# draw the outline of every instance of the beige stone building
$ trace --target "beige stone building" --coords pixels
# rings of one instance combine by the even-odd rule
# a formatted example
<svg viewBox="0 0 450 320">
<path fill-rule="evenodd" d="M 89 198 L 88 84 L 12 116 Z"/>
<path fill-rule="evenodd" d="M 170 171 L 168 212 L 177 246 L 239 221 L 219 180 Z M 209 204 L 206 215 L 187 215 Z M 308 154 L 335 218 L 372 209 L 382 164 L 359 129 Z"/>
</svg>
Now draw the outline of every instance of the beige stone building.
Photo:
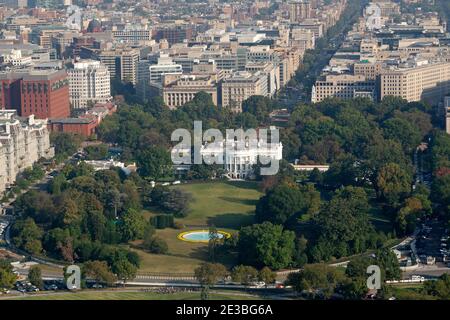
<svg viewBox="0 0 450 320">
<path fill-rule="evenodd" d="M 192 100 L 197 93 L 203 91 L 207 93 L 211 96 L 214 105 L 218 106 L 218 85 L 213 75 L 168 75 L 164 76 L 162 91 L 162 94 L 164 102 L 169 108 L 177 108 Z"/>
<path fill-rule="evenodd" d="M 361 61 L 354 64 L 354 74 L 357 75 L 361 75 L 366 77 L 366 79 L 371 80 L 376 80 L 377 78 L 381 73 L 383 65 L 382 62 L 369 62 Z"/>
<path fill-rule="evenodd" d="M 299 22 L 305 19 L 307 19 L 311 17 L 311 5 L 309 1 L 307 0 L 298 0 L 296 1 L 291 1 L 289 4 L 290 8 L 289 17 L 290 15 L 290 20 L 292 23 Z"/>
<path fill-rule="evenodd" d="M 48 159 L 54 157 L 54 150 L 50 145 L 49 133 L 47 127 L 47 120 L 38 120 L 31 116 L 24 118 L 18 117 L 15 110 L 0 110 L 0 192 L 4 191 L 7 187 L 15 182 L 18 174 L 42 158 Z"/>
<path fill-rule="evenodd" d="M 315 47 L 315 38 L 314 33 L 310 30 L 305 29 L 301 28 L 293 28 L 292 30 L 291 41 L 291 46 L 299 48 L 302 53 L 303 53 L 307 50 L 312 49 Z"/>
<path fill-rule="evenodd" d="M 71 102 L 73 108 L 87 108 L 90 103 L 105 103 L 111 101 L 110 74 L 106 66 L 105 66 L 98 61 L 90 60 L 82 60 L 74 64 L 74 68 L 68 69 L 70 102 Z"/>
<path fill-rule="evenodd" d="M 410 102 L 422 100 L 431 103 L 437 103 L 443 100 L 444 96 L 450 93 L 450 62 L 441 62 L 439 63 L 417 65 L 413 67 L 383 70 L 380 77 L 380 98 L 387 96 L 397 96 L 405 99 Z"/>
<path fill-rule="evenodd" d="M 224 76 L 226 71 L 218 69 L 214 61 L 210 60 L 211 61 L 195 61 L 192 67 L 192 71 L 188 74 L 178 74 L 174 73 L 170 74 L 166 74 L 162 76 L 162 87 L 161 91 L 165 104 L 170 108 L 176 108 L 181 106 L 190 101 L 194 98 L 195 94 L 202 91 L 210 94 L 213 102 L 216 107 L 219 103 L 219 83 Z"/>
<path fill-rule="evenodd" d="M 136 86 L 137 80 L 138 65 L 140 54 L 138 49 L 126 48 L 116 48 L 118 49 L 103 50 L 97 54 L 97 58 L 103 64 L 107 67 L 110 74 L 111 79 L 117 79 L 125 82 L 129 82 Z"/>
<path fill-rule="evenodd" d="M 301 57 L 302 59 L 303 53 L 298 48 L 292 47 L 278 47 L 274 49 L 278 57 L 275 59 L 278 60 L 278 65 L 280 69 L 280 88 L 286 85 L 294 75 L 300 65 Z"/>
<path fill-rule="evenodd" d="M 357 97 L 367 97 L 372 99 L 376 99 L 376 86 L 375 81 L 369 80 L 363 75 L 338 74 L 340 75 L 329 75 L 323 76 L 317 80 L 314 86 L 313 85 L 311 100 L 313 103 L 317 103 L 332 97 L 343 99 L 351 99 Z"/>
<path fill-rule="evenodd" d="M 245 67 L 245 71 L 253 73 L 260 72 L 268 77 L 267 78 L 268 88 L 267 87 L 268 92 L 268 96 L 273 96 L 280 88 L 280 67 L 269 62 L 264 62 L 256 63 L 248 62 Z"/>
<path fill-rule="evenodd" d="M 253 74 L 249 72 L 244 71 L 234 73 L 233 75 L 223 80 L 222 87 L 222 106 L 230 109 L 235 112 L 242 112 L 242 102 L 252 96 L 257 95 L 267 96 L 267 76 L 259 72 Z"/>
</svg>

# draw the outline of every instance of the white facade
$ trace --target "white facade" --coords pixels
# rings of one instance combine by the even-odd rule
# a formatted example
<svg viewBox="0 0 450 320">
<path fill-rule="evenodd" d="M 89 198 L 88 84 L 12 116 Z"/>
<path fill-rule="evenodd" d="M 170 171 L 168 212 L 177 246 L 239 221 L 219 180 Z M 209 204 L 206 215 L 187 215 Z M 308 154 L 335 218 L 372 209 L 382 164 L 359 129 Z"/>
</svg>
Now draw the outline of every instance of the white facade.
<svg viewBox="0 0 450 320">
<path fill-rule="evenodd" d="M 200 148 L 200 154 L 204 164 L 208 165 L 223 164 L 224 176 L 230 179 L 246 179 L 254 177 L 254 167 L 260 163 L 263 157 L 265 162 L 270 158 L 270 163 L 264 162 L 264 167 L 271 166 L 276 169 L 276 174 L 278 166 L 274 165 L 274 161 L 278 162 L 282 160 L 282 143 L 262 143 L 262 141 L 257 141 L 255 145 L 249 145 L 248 142 L 244 144 L 241 142 L 224 139 L 224 141 L 215 143 L 205 144 Z M 185 157 L 191 154 L 192 150 L 190 146 L 176 146 L 171 152 L 173 157 Z M 174 169 L 180 172 L 189 170 L 191 164 L 183 163 L 175 163 Z"/>
<path fill-rule="evenodd" d="M 3 63 L 8 64 L 15 66 L 31 65 L 33 61 L 31 55 L 27 56 L 23 56 L 21 50 L 17 50 L 13 49 L 8 53 L 2 54 L 3 62 Z"/>
<path fill-rule="evenodd" d="M 280 161 L 282 158 L 282 143 L 268 143 L 266 144 L 259 141 L 254 145 L 240 143 L 240 142 L 226 140 L 218 145 L 210 144 L 203 145 L 200 151 L 202 157 L 216 158 L 222 158 L 226 176 L 231 179 L 246 179 L 250 177 L 254 174 L 254 166 L 258 164 L 258 160 L 262 157 L 268 158 L 272 161 Z"/>
<path fill-rule="evenodd" d="M 0 110 L 0 193 L 7 187 L 15 182 L 18 174 L 42 158 L 48 159 L 54 157 L 54 150 L 50 145 L 49 132 L 47 128 L 47 120 L 36 120 L 33 115 L 25 119 L 17 117 L 15 110 Z"/>
<path fill-rule="evenodd" d="M 100 63 L 100 61 L 87 60 L 75 63 L 73 69 L 68 70 L 69 80 L 70 102 L 74 108 L 86 108 L 89 102 L 96 103 L 105 103 L 112 100 L 111 94 L 110 73 L 107 67 Z"/>
<path fill-rule="evenodd" d="M 158 59 L 158 64 L 149 66 L 149 84 L 153 86 L 160 87 L 162 86 L 163 75 L 171 75 L 182 74 L 183 70 L 181 64 L 175 64 L 171 58 L 166 55 L 161 55 Z"/>
</svg>

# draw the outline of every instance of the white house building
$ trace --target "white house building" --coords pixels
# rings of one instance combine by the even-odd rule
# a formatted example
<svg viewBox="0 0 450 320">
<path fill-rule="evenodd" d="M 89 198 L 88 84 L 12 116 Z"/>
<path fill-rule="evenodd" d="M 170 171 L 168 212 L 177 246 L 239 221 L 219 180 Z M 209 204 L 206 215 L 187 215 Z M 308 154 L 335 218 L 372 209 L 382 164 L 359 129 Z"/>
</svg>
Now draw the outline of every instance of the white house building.
<svg viewBox="0 0 450 320">
<path fill-rule="evenodd" d="M 225 173 L 225 177 L 232 179 L 246 179 L 251 178 L 254 174 L 254 167 L 264 159 L 264 167 L 273 165 L 275 162 L 279 162 L 282 158 L 282 143 L 264 143 L 260 139 L 253 145 L 247 143 L 244 144 L 240 142 L 227 140 L 221 142 L 201 145 L 200 154 L 205 164 L 213 164 L 214 160 L 216 165 L 222 163 Z M 184 156 L 191 153 L 191 147 L 181 147 L 172 149 L 172 156 Z M 185 164 L 176 164 L 174 168 L 180 172 L 189 170 L 189 165 Z"/>
</svg>

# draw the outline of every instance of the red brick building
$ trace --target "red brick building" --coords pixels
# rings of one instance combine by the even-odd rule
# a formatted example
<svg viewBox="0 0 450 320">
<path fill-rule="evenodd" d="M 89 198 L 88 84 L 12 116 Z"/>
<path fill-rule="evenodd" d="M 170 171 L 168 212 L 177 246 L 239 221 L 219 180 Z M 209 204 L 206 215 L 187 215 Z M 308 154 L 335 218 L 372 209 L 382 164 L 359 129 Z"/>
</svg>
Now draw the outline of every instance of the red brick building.
<svg viewBox="0 0 450 320">
<path fill-rule="evenodd" d="M 20 116 L 27 116 L 34 114 L 36 118 L 64 118 L 70 116 L 69 91 L 69 87 L 67 73 L 62 70 L 28 70 L 20 72 L 6 72 L 0 74 L 0 108 L 17 110 Z"/>
<path fill-rule="evenodd" d="M 83 115 L 77 118 L 53 118 L 49 119 L 48 126 L 49 130 L 59 132 L 66 132 L 79 134 L 88 137 L 96 133 L 96 128 L 106 116 L 111 115 L 117 111 L 117 106 L 111 103 L 106 103 L 104 104 L 96 104 L 95 107 L 88 111 Z"/>
<path fill-rule="evenodd" d="M 95 129 L 98 124 L 97 120 L 94 116 L 90 118 L 75 118 L 53 119 L 49 119 L 48 128 L 53 132 L 66 132 L 79 134 L 87 137 L 95 133 Z"/>
<path fill-rule="evenodd" d="M 12 73 L 2 74 L 0 80 L 0 109 L 14 109 L 19 111 L 21 102 L 20 93 L 20 83 L 21 79 L 16 76 L 16 75 Z"/>
</svg>

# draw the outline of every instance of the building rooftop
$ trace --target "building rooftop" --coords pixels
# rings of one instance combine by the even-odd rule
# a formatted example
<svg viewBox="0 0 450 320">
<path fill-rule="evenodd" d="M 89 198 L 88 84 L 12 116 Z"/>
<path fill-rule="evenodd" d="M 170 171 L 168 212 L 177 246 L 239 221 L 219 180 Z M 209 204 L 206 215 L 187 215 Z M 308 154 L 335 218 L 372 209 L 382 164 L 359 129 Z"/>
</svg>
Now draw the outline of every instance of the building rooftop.
<svg viewBox="0 0 450 320">
<path fill-rule="evenodd" d="M 49 119 L 49 123 L 53 123 L 70 124 L 88 124 L 96 120 L 93 118 L 52 118 L 54 119 Z"/>
</svg>

